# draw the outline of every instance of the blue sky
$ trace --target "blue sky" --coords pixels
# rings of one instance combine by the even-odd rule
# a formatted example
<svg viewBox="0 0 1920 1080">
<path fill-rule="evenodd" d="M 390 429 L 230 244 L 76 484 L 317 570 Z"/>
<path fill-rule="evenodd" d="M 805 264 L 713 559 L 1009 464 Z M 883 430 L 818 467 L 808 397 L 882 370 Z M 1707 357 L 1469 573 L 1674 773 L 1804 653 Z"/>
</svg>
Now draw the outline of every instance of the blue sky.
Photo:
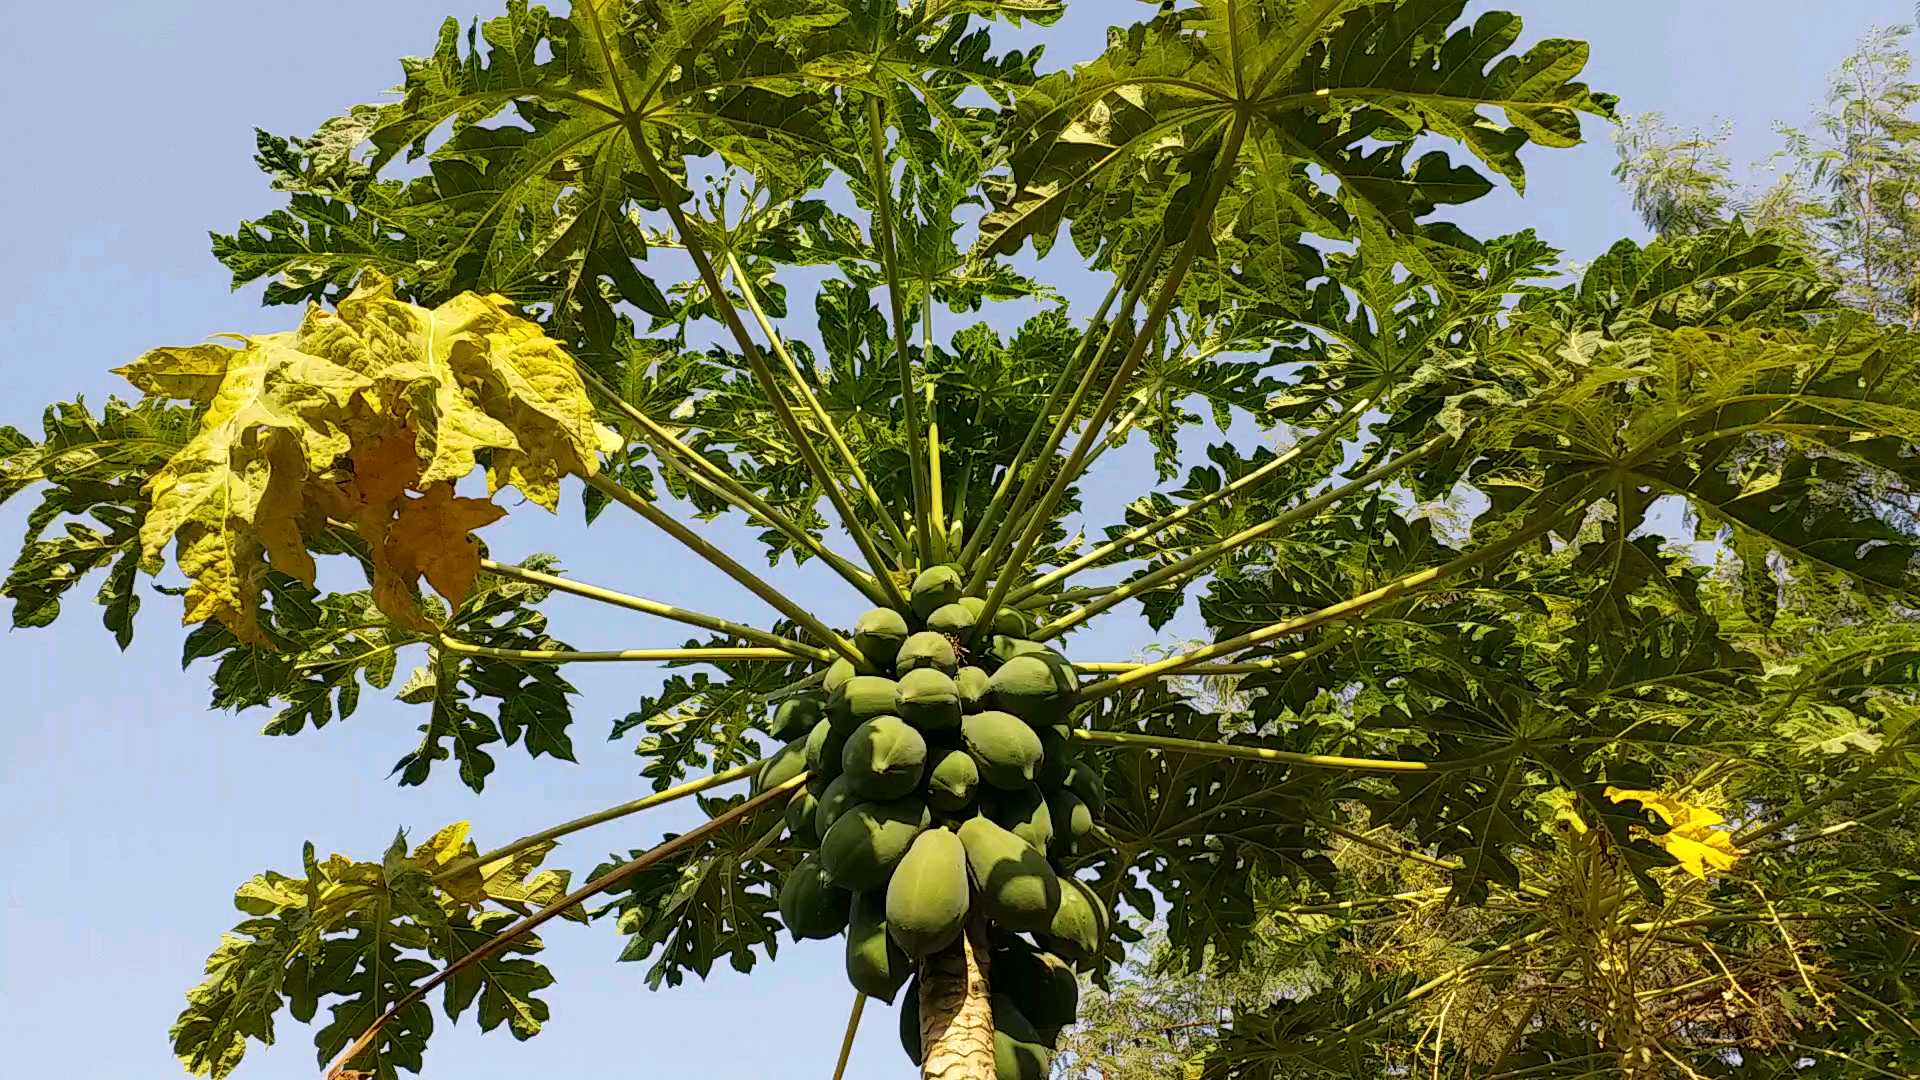
<svg viewBox="0 0 1920 1080">
<path fill-rule="evenodd" d="M 483 847 L 640 793 L 631 746 L 599 737 L 658 677 L 642 667 L 575 669 L 577 767 L 504 752 L 483 800 L 443 769 L 425 788 L 398 789 L 385 772 L 416 740 L 414 711 L 371 694 L 352 720 L 289 740 L 258 736 L 264 717 L 208 711 L 204 670 L 181 673 L 172 599 L 152 596 L 132 651 L 120 655 L 83 599 L 55 629 L 11 634 L 0 649 L 0 677 L 16 696 L 0 740 L 0 1041 L 19 1074 L 138 1079 L 178 1075 L 165 1032 L 220 933 L 233 923 L 232 888 L 263 868 L 297 869 L 301 842 L 372 858 L 401 825 L 420 833 L 470 817 Z M 0 35 L 9 131 L 0 195 L 10 219 L 0 251 L 0 322 L 7 344 L 2 422 L 37 431 L 42 404 L 83 392 L 96 402 L 121 388 L 106 371 L 153 345 L 190 343 L 216 331 L 280 329 L 292 312 L 259 310 L 256 289 L 230 293 L 225 272 L 206 253 L 206 233 L 276 206 L 251 164 L 253 127 L 294 134 L 398 81 L 397 56 L 429 49 L 446 0 L 336 0 L 324 5 L 232 0 L 163 4 L 102 0 L 59 10 L 61 33 Z M 828 1077 L 850 999 L 836 942 L 791 946 L 749 978 L 727 971 L 669 992 L 647 992 L 643 966 L 612 963 L 622 943 L 608 927 L 561 926 L 548 936 L 554 1020 L 532 1043 L 444 1023 L 428 1055 L 430 1074 L 478 1080 L 536 1075 Z M 1528 38 L 1569 35 L 1594 43 L 1588 81 L 1682 124 L 1735 123 L 1735 160 L 1750 162 L 1772 150 L 1771 123 L 1802 121 L 1828 72 L 1868 27 L 1912 18 L 1907 0 L 1833 0 L 1816 19 L 1801 0 L 1616 0 L 1612 3 L 1511 0 L 1528 21 Z M 557 550 L 579 577 L 749 621 L 766 617 L 751 596 L 615 509 L 589 533 L 573 504 L 555 518 L 525 507 L 488 535 L 501 558 Z M 1579 260 L 1640 229 L 1612 177 L 1607 130 L 1591 124 L 1585 148 L 1530 155 L 1527 198 L 1502 193 L 1458 215 L 1476 233 L 1531 226 Z M 556 599 L 555 633 L 586 649 L 677 643 L 672 628 Z M 642 847 L 693 818 L 678 807 L 589 832 L 562 847 L 555 863 L 584 871 L 608 851 Z M 1078 0 L 1068 22 L 1045 33 L 1051 66 L 1091 55 L 1106 21 L 1149 10 L 1129 3 Z M 284 1020 L 278 1046 L 253 1049 L 238 1076 L 258 1080 L 314 1076 L 311 1030 Z M 890 1009 L 870 1008 L 849 1075 L 864 1078 L 907 1076 Z M 850 622 L 859 606 L 813 572 L 781 579 L 830 621 Z M 1139 623 L 1075 639 L 1087 658 L 1124 659 L 1152 640 Z M 751 553 L 746 529 L 718 526 L 711 535 L 737 553 Z M 0 535 L 18 535 L 26 506 L 0 507 Z M 1123 476 L 1139 463 L 1122 452 L 1106 468 Z"/>
</svg>

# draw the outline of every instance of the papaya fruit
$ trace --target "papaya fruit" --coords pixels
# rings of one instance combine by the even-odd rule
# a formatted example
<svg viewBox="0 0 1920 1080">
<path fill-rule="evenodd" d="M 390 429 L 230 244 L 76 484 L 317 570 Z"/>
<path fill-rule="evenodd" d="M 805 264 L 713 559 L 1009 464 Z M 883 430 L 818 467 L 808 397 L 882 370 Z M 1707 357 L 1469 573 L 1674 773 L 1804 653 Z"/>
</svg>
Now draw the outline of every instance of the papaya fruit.
<svg viewBox="0 0 1920 1080">
<path fill-rule="evenodd" d="M 1055 655 L 1023 654 L 1007 659 L 992 677 L 992 697 L 996 707 L 1020 717 L 1035 725 L 1059 721 L 1070 711 L 1077 682 L 1070 665 Z"/>
<path fill-rule="evenodd" d="M 866 612 L 856 621 L 853 633 L 854 644 L 870 663 L 883 670 L 890 670 L 893 666 L 898 650 L 910 633 L 906 618 L 899 612 L 890 608 L 874 608 Z"/>
<path fill-rule="evenodd" d="M 806 939 L 821 940 L 835 936 L 848 926 L 852 894 L 828 884 L 816 856 L 808 855 L 789 872 L 781 886 L 778 901 L 783 923 L 795 941 Z"/>
<path fill-rule="evenodd" d="M 1041 643 L 1014 636 L 995 634 L 988 641 L 985 653 L 1000 665 L 1018 656 L 1029 655 L 1060 655 L 1049 647 Z"/>
<path fill-rule="evenodd" d="M 1080 965 L 1090 964 L 1103 948 L 1109 926 L 1109 917 L 1104 903 L 1085 883 L 1069 875 L 1060 881 L 1060 899 L 1045 928 L 1039 932 L 1051 950 Z"/>
<path fill-rule="evenodd" d="M 1080 981 L 1071 966 L 1061 957 L 1037 948 L 1016 936 L 1010 936 L 996 946 L 991 959 L 992 983 L 1008 995 L 1025 1019 L 1031 1022 L 1042 1043 L 1053 1044 L 1049 1034 L 1071 1025 L 1077 1020 Z"/>
<path fill-rule="evenodd" d="M 951 730 L 960 724 L 961 702 L 959 690 L 952 678 L 938 670 L 922 668 L 904 673 L 897 682 L 895 713 L 923 731 Z"/>
<path fill-rule="evenodd" d="M 805 739 L 805 761 L 811 777 L 823 777 L 830 781 L 841 774 L 843 753 L 851 729 L 835 720 L 817 724 Z"/>
<path fill-rule="evenodd" d="M 958 601 L 964 589 L 964 581 L 958 568 L 951 565 L 935 565 L 919 573 L 910 587 L 909 603 L 916 616 L 922 620 L 927 620 L 933 611 Z"/>
<path fill-rule="evenodd" d="M 991 677 L 984 669 L 974 666 L 960 668 L 954 679 L 960 697 L 961 707 L 964 713 L 977 713 L 989 707 L 991 684 Z"/>
<path fill-rule="evenodd" d="M 898 1032 L 902 1047 L 914 1066 L 919 1067 L 924 1062 L 921 1042 L 918 979 L 917 974 L 906 986 L 899 1011 Z"/>
<path fill-rule="evenodd" d="M 806 736 L 824 716 L 824 702 L 822 698 L 812 695 L 799 695 L 782 700 L 776 707 L 768 730 L 773 737 L 784 741 Z"/>
<path fill-rule="evenodd" d="M 840 724 L 847 733 L 855 726 L 877 716 L 894 713 L 898 689 L 893 679 L 882 676 L 857 675 L 843 684 L 829 702 L 830 721 Z"/>
<path fill-rule="evenodd" d="M 843 812 L 823 834 L 819 851 L 823 868 L 832 884 L 851 891 L 862 891 L 880 888 L 918 834 L 930 825 L 931 819 L 925 803 L 913 797 L 884 802 L 863 802 Z"/>
<path fill-rule="evenodd" d="M 822 684 L 822 691 L 830 698 L 842 685 L 859 673 L 852 662 L 842 656 L 834 660 L 828 668 Z"/>
<path fill-rule="evenodd" d="M 1040 738 L 1044 756 L 1037 780 L 1043 788 L 1050 790 L 1063 786 L 1069 776 L 1072 764 L 1078 758 L 1073 749 L 1069 725 L 1056 723 L 1044 723 L 1036 726 L 1036 733 Z"/>
<path fill-rule="evenodd" d="M 1098 819 L 1104 816 L 1105 799 L 1104 780 L 1085 759 L 1077 759 L 1070 765 L 1064 787 L 1085 803 L 1094 818 Z"/>
<path fill-rule="evenodd" d="M 928 774 L 926 798 L 931 809 L 949 813 L 957 813 L 970 808 L 974 803 L 979 782 L 978 765 L 966 750 L 956 749 L 937 756 Z"/>
<path fill-rule="evenodd" d="M 850 984 L 861 993 L 891 1003 L 912 973 L 912 959 L 891 939 L 886 922 L 886 902 L 884 893 L 877 891 L 862 891 L 852 896 L 850 914 L 846 929 L 846 971 Z"/>
<path fill-rule="evenodd" d="M 916 633 L 907 638 L 897 653 L 895 664 L 896 675 L 902 675 L 917 670 L 930 668 L 951 676 L 958 668 L 956 654 L 952 643 L 945 634 L 929 630 Z"/>
<path fill-rule="evenodd" d="M 963 639 L 973 636 L 975 622 L 979 609 L 961 602 L 944 605 L 934 610 L 926 616 L 925 621 L 928 630 Z"/>
<path fill-rule="evenodd" d="M 978 815 L 959 826 L 958 834 L 966 849 L 970 869 L 979 887 L 983 910 L 997 927 L 1016 932 L 1047 932 L 1052 925 L 1054 912 L 1061 901 L 1061 882 L 1041 852 L 1016 835 L 987 818 Z"/>
<path fill-rule="evenodd" d="M 1094 823 L 1090 809 L 1078 796 L 1063 788 L 1052 792 L 1046 797 L 1052 831 L 1052 842 L 1049 846 L 1049 853 L 1059 858 L 1074 853 L 1091 833 Z"/>
<path fill-rule="evenodd" d="M 853 792 L 843 776 L 834 779 L 817 798 L 818 803 L 815 820 L 815 832 L 823 841 L 830 828 L 845 812 L 863 801 Z"/>
<path fill-rule="evenodd" d="M 789 834 L 796 840 L 804 844 L 817 845 L 819 837 L 816 828 L 818 798 L 814 793 L 804 788 L 794 794 L 784 813 L 784 818 Z"/>
<path fill-rule="evenodd" d="M 1020 1015 L 1012 999 L 1002 993 L 992 996 L 994 1031 L 995 1080 L 1045 1080 L 1050 1075 L 1053 1051 L 1041 1043 L 1032 1023 Z"/>
<path fill-rule="evenodd" d="M 1000 711 L 986 711 L 962 718 L 962 736 L 967 749 L 975 758 L 982 779 L 991 786 L 1016 790 L 1031 784 L 1036 777 L 1043 758 L 1043 747 L 1035 731 L 1016 716 Z"/>
<path fill-rule="evenodd" d="M 926 764 L 927 746 L 922 734 L 899 717 L 882 715 L 862 723 L 847 739 L 842 755 L 843 773 L 855 793 L 869 800 L 882 801 L 903 797 L 919 787 Z"/>
<path fill-rule="evenodd" d="M 786 744 L 766 761 L 755 774 L 751 789 L 756 794 L 769 790 L 786 782 L 807 769 L 806 739 L 796 739 Z"/>
<path fill-rule="evenodd" d="M 1041 852 L 1048 852 L 1052 846 L 1055 832 L 1046 798 L 1037 787 L 1030 785 L 1017 790 L 1001 793 L 995 800 L 991 819 Z"/>
<path fill-rule="evenodd" d="M 992 633 L 1013 638 L 1023 638 L 1032 631 L 1030 623 L 1025 613 L 1008 606 L 1003 606 L 996 611 L 991 628 Z"/>
<path fill-rule="evenodd" d="M 972 901 L 965 846 L 951 830 L 937 826 L 920 833 L 892 873 L 885 892 L 885 918 L 888 931 L 903 951 L 918 960 L 950 945 L 960 935 Z"/>
</svg>

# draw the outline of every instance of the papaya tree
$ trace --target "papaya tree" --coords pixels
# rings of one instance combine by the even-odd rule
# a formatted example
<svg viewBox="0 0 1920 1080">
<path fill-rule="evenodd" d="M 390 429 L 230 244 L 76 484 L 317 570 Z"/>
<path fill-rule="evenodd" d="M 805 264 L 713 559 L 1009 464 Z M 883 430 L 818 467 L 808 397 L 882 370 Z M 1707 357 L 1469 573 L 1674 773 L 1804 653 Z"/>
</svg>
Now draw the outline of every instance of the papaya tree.
<svg viewBox="0 0 1920 1080">
<path fill-rule="evenodd" d="M 151 350 L 119 368 L 138 398 L 51 407 L 41 439 L 6 431 L 5 495 L 39 495 L 7 589 L 21 626 L 51 622 L 74 585 L 97 571 L 106 626 L 129 643 L 145 585 L 178 597 L 221 707 L 271 707 L 277 735 L 331 723 L 420 657 L 395 696 L 425 710 L 420 746 L 394 767 L 404 785 L 447 769 L 479 791 L 506 747 L 571 759 L 569 664 L 654 662 L 678 669 L 615 733 L 644 729 L 651 794 L 487 849 L 460 822 L 362 861 L 338 855 L 255 877 L 171 1034 L 189 1072 L 224 1077 L 284 1012 L 307 1023 L 334 1076 L 420 1072 L 434 1010 L 530 1038 L 546 1016 L 537 929 L 556 917 L 612 918 L 656 986 L 774 953 L 777 936 L 845 939 L 856 1024 L 868 997 L 901 1002 L 903 1047 L 927 1078 L 1043 1077 L 1087 975 L 1103 980 L 1152 916 L 1181 964 L 1232 967 L 1255 947 L 1276 903 L 1355 889 L 1334 857 L 1357 836 L 1444 868 L 1432 895 L 1491 926 L 1483 968 L 1547 930 L 1502 921 L 1517 904 L 1589 902 L 1619 971 L 1644 906 L 1682 904 L 1698 930 L 1744 899 L 1740 845 L 1798 832 L 1819 809 L 1913 783 L 1897 646 L 1799 678 L 1759 662 L 1655 529 L 1677 509 L 1739 559 L 1751 619 L 1812 584 L 1894 613 L 1914 589 L 1914 537 L 1897 513 L 1919 435 L 1909 338 L 1838 304 L 1812 264 L 1740 222 L 1644 247 L 1626 241 L 1573 277 L 1531 232 L 1476 239 L 1440 214 L 1525 179 L 1522 156 L 1570 146 L 1615 103 L 1579 82 L 1585 46 L 1521 40 L 1520 19 L 1453 0 L 1221 0 L 1163 4 L 1068 70 L 993 44 L 995 24 L 1053 22 L 1057 0 L 580 0 L 564 15 L 514 0 L 498 18 L 446 25 L 389 101 L 353 107 L 305 138 L 261 135 L 259 161 L 287 206 L 213 240 L 237 280 L 303 312 L 289 329 Z M 637 517 L 766 603 L 761 626 L 571 578 L 554 555 L 497 551 L 482 539 L 506 488 L 549 511 L 577 496 L 589 521 Z M 1387 979 L 1237 1015 L 1215 1073 L 1275 1077 L 1308 1065 L 1388 1076 L 1373 1036 L 1437 989 Z M 1572 1076 L 1598 1053 L 1629 1077 L 1667 1068 L 1632 981 L 1616 977 L 1584 1044 L 1522 1022 L 1502 1057 Z M 694 795 L 708 820 L 576 885 L 546 859 L 572 833 Z M 698 629 L 696 637 L 585 651 L 549 636 L 543 608 L 559 593 Z M 1074 634 L 1117 612 L 1164 627 L 1191 601 L 1209 637 L 1134 662 L 1072 655 Z M 709 536 L 721 516 L 753 524 L 773 571 L 816 561 L 848 589 L 844 611 L 811 609 Z M 1090 315 L 1060 303 L 1025 253 L 1076 263 L 1108 286 Z M 1812 758 L 1785 732 L 1809 709 L 1859 736 Z M 1074 528 L 1087 494 L 1123 483 L 1124 517 L 1087 538 Z M 1096 466 L 1139 434 L 1153 457 L 1153 482 Z M 1861 1007 L 1820 1020 L 1895 1040 L 1894 1020 Z M 795 331 L 788 288 L 821 277 L 811 330 Z M 1578 841 L 1525 826 L 1545 800 L 1579 823 Z M 1892 874 L 1865 913 L 1912 903 L 1913 881 Z M 1835 934 L 1898 933 L 1837 902 Z M 322 585 L 322 557 L 365 588 Z M 1036 312 L 1011 329 L 973 313 Z M 1547 861 L 1576 843 L 1586 871 Z"/>
</svg>

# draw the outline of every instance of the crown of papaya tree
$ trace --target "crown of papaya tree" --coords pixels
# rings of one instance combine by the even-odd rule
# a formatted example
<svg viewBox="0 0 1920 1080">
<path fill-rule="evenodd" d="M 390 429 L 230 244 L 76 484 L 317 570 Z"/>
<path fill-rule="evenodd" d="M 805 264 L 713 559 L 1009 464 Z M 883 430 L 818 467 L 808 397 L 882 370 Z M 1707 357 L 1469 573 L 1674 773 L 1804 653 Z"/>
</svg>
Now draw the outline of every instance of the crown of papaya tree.
<svg viewBox="0 0 1920 1080">
<path fill-rule="evenodd" d="M 311 1021 L 321 1062 L 382 1078 L 420 1069 L 440 986 L 446 1014 L 530 1038 L 548 1016 L 536 929 L 554 917 L 611 918 L 655 988 L 774 955 L 778 938 L 843 938 L 855 1003 L 900 997 L 904 1049 L 929 1077 L 1044 1077 L 1079 1008 L 1080 975 L 1104 981 L 1154 920 L 1183 964 L 1232 969 L 1281 909 L 1330 913 L 1384 902 L 1334 857 L 1357 846 L 1438 871 L 1422 897 L 1482 913 L 1486 950 L 1441 981 L 1332 989 L 1236 1019 L 1207 1076 L 1391 1075 L 1429 1000 L 1511 956 L 1594 940 L 1661 956 L 1668 986 L 1694 977 L 1700 947 L 1649 927 L 1734 927 L 1721 949 L 1753 949 L 1751 892 L 1857 947 L 1870 912 L 1822 900 L 1762 845 L 1827 803 L 1907 774 L 1912 633 L 1814 641 L 1791 672 L 1765 653 L 1778 588 L 1817 582 L 1881 613 L 1912 604 L 1916 535 L 1886 508 L 1920 460 L 1911 338 L 1838 306 L 1810 260 L 1741 222 L 1643 246 L 1625 241 L 1575 275 L 1531 232 L 1476 239 L 1436 214 L 1524 181 L 1523 155 L 1572 145 L 1614 102 L 1580 83 L 1583 43 L 1521 40 L 1520 18 L 1447 0 L 1200 0 L 1112 32 L 1098 57 L 1064 70 L 992 43 L 994 23 L 1053 23 L 1054 0 L 579 0 L 565 16 L 518 1 L 468 29 L 450 20 L 386 104 L 356 106 L 305 138 L 261 135 L 259 161 L 287 205 L 214 240 L 215 255 L 271 304 L 306 304 L 294 330 L 150 351 L 121 369 L 139 398 L 52 406 L 41 439 L 6 429 L 0 498 L 38 492 L 29 536 L 5 584 L 17 626 L 46 625 L 94 572 L 107 627 L 129 645 L 144 585 L 183 580 L 188 660 L 212 660 L 216 705 L 272 708 L 275 735 L 342 720 L 419 654 L 396 698 L 425 710 L 420 744 L 394 771 L 420 785 L 444 762 L 480 791 L 505 747 L 573 761 L 571 663 L 656 661 L 675 669 L 612 733 L 638 734 L 651 794 L 484 851 L 463 822 L 363 861 L 338 855 L 255 877 L 171 1034 L 190 1073 L 225 1077 L 282 1012 Z M 556 556 L 493 551 L 482 539 L 508 486 L 550 512 L 575 491 L 596 528 L 615 504 L 766 602 L 759 627 L 681 607 L 665 574 L 651 598 L 568 577 Z M 1611 1026 L 1519 1022 L 1497 1060 L 1528 1075 L 1660 1046 L 1633 988 L 1590 971 Z M 707 823 L 574 883 L 544 863 L 571 833 L 696 794 Z M 546 632 L 556 594 L 654 618 L 643 647 L 579 650 Z M 1069 636 L 1113 611 L 1205 630 L 1136 661 L 1080 656 Z M 1865 1044 L 1917 1031 L 1843 990 L 1853 958 L 1803 974 L 1830 1030 Z M 1654 532 L 1675 503 L 1740 569 L 1730 585 Z M 1090 313 L 1046 285 L 1027 253 L 1076 260 L 1109 286 Z M 847 587 L 843 610 L 817 610 L 782 591 L 780 575 L 813 559 Z M 1589 924 L 1567 920 L 1570 880 L 1522 878 L 1529 851 L 1578 862 Z M 720 550 L 702 524 L 729 515 L 758 527 L 768 570 Z M 1089 534 L 1072 525 L 1092 485 L 1126 494 L 1121 519 Z M 1810 715 L 1855 733 L 1861 753 L 1810 750 Z M 322 590 L 317 558 L 360 563 L 365 590 Z M 1107 457 L 1143 435 L 1153 474 Z M 811 318 L 790 308 L 790 289 L 819 278 Z M 1913 900 L 1910 874 L 1877 905 Z M 664 641 L 659 620 L 704 632 Z"/>
</svg>

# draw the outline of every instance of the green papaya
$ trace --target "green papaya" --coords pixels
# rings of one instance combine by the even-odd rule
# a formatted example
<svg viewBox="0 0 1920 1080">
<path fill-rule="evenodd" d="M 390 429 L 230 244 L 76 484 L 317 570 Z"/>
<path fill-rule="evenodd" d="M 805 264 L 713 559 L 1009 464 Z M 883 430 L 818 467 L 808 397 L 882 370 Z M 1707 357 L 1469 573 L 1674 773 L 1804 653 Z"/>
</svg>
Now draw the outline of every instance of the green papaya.
<svg viewBox="0 0 1920 1080">
<path fill-rule="evenodd" d="M 852 894 L 832 886 L 824 877 L 817 858 L 810 854 L 794 867 L 783 881 L 778 900 L 783 922 L 795 941 L 806 939 L 822 940 L 838 935 L 848 924 Z"/>
<path fill-rule="evenodd" d="M 935 609 L 925 619 L 928 630 L 964 639 L 972 636 L 978 611 L 978 607 L 970 607 L 964 602 L 951 603 Z"/>
<path fill-rule="evenodd" d="M 834 823 L 846 812 L 863 801 L 851 789 L 844 776 L 835 778 L 818 797 L 814 831 L 823 840 Z"/>
<path fill-rule="evenodd" d="M 927 745 L 922 735 L 899 717 L 882 715 L 867 721 L 854 730 L 846 742 L 842 755 L 843 773 L 854 792 L 867 799 L 881 801 L 904 797 L 919 786 L 926 765 Z"/>
<path fill-rule="evenodd" d="M 973 666 L 960 668 L 954 679 L 963 712 L 971 714 L 983 711 L 989 707 L 991 687 L 991 677 L 984 669 Z"/>
<path fill-rule="evenodd" d="M 962 718 L 962 735 L 966 746 L 979 766 L 981 778 L 988 784 L 1005 789 L 1019 789 L 1031 784 L 1035 779 L 1043 759 L 1043 748 L 1038 736 L 1031 727 L 1017 717 L 1004 712 L 986 711 Z"/>
<path fill-rule="evenodd" d="M 1094 823 L 1091 811 L 1083 801 L 1069 790 L 1059 789 L 1047 795 L 1047 804 L 1053 831 L 1049 852 L 1056 857 L 1064 857 L 1075 852 L 1091 833 Z"/>
<path fill-rule="evenodd" d="M 1055 655 L 1023 654 L 1007 659 L 992 677 L 992 697 L 996 707 L 1037 725 L 1062 720 L 1072 706 L 1076 682 L 1071 666 Z"/>
<path fill-rule="evenodd" d="M 1030 785 L 1017 790 L 1003 793 L 995 799 L 991 819 L 1041 852 L 1050 851 L 1055 832 L 1046 798 L 1037 787 Z"/>
<path fill-rule="evenodd" d="M 752 792 L 756 794 L 772 789 L 792 779 L 807 769 L 806 739 L 797 739 L 789 742 L 767 759 L 755 775 L 751 788 Z"/>
<path fill-rule="evenodd" d="M 1070 766 L 1064 787 L 1085 803 L 1094 818 L 1098 819 L 1104 816 L 1105 796 L 1104 780 L 1085 759 L 1077 759 Z"/>
<path fill-rule="evenodd" d="M 799 695 L 782 700 L 776 707 L 768 729 L 773 738 L 789 740 L 806 736 L 824 716 L 824 702 L 822 698 L 812 695 Z"/>
<path fill-rule="evenodd" d="M 847 924 L 846 970 L 849 981 L 854 988 L 870 997 L 891 1003 L 912 973 L 912 959 L 891 939 L 886 922 L 886 902 L 884 894 L 878 891 L 862 891 L 852 897 L 850 916 Z"/>
<path fill-rule="evenodd" d="M 1018 932 L 1045 932 L 1052 926 L 1054 912 L 1061 899 L 1061 883 L 1043 854 L 1018 836 L 985 817 L 976 816 L 960 826 L 958 833 L 966 849 L 969 866 L 980 889 L 982 906 L 989 919 L 1002 929 Z"/>
<path fill-rule="evenodd" d="M 898 650 L 910 633 L 906 618 L 899 612 L 890 608 L 874 608 L 866 612 L 856 621 L 853 633 L 854 644 L 870 663 L 883 670 L 890 670 L 893 666 Z"/>
<path fill-rule="evenodd" d="M 918 834 L 930 825 L 931 819 L 926 805 L 918 799 L 906 798 L 883 803 L 867 802 L 858 804 L 840 815 L 823 835 L 819 851 L 823 867 L 831 883 L 854 892 L 875 889 L 881 887 Z"/>
<path fill-rule="evenodd" d="M 1077 1022 L 1079 980 L 1071 966 L 1059 956 L 1035 947 L 1016 936 L 1007 938 L 994 949 L 991 959 L 992 982 L 1010 997 L 1015 1005 L 1036 1030 L 1041 1042 L 1051 1044 L 1048 1034 Z"/>
<path fill-rule="evenodd" d="M 841 774 L 843 754 L 851 729 L 836 721 L 817 724 L 806 737 L 804 755 L 811 776 L 825 777 L 830 781 Z"/>
<path fill-rule="evenodd" d="M 899 687 L 893 680 L 883 676 L 858 675 L 849 680 L 835 694 L 829 704 L 830 720 L 849 732 L 855 726 L 877 716 L 893 714 Z"/>
<path fill-rule="evenodd" d="M 1030 655 L 1060 655 L 1049 647 L 1041 643 L 1014 636 L 996 634 L 989 638 L 985 653 L 998 663 L 1003 664 L 1017 656 Z"/>
<path fill-rule="evenodd" d="M 885 917 L 888 931 L 906 954 L 919 959 L 941 950 L 956 940 L 961 932 L 970 907 L 971 895 L 965 846 L 950 829 L 935 827 L 922 832 L 893 871 L 885 892 Z"/>
<path fill-rule="evenodd" d="M 926 621 L 935 609 L 957 602 L 964 588 L 964 581 L 958 568 L 951 565 L 936 565 L 921 572 L 912 583 L 909 597 L 910 605 L 918 618 Z"/>
<path fill-rule="evenodd" d="M 818 797 L 804 788 L 794 794 L 783 814 L 790 836 L 804 844 L 817 845 L 819 837 L 816 828 Z"/>
<path fill-rule="evenodd" d="M 1096 958 L 1104 945 L 1109 927 L 1109 918 L 1105 905 L 1089 886 L 1075 877 L 1068 876 L 1061 880 L 1060 899 L 1045 928 L 1040 932 L 1052 950 L 1078 964 L 1087 965 Z"/>
<path fill-rule="evenodd" d="M 1025 613 L 1011 607 L 1002 605 L 996 612 L 992 622 L 991 633 L 1017 639 L 1026 637 L 1031 631 L 1030 623 Z"/>
<path fill-rule="evenodd" d="M 1055 723 L 1044 723 L 1036 726 L 1036 732 L 1040 738 L 1044 756 L 1037 780 L 1043 788 L 1051 790 L 1064 785 L 1070 773 L 1071 766 L 1078 756 L 1074 753 L 1068 725 Z"/>
<path fill-rule="evenodd" d="M 945 634 L 929 630 L 916 633 L 907 638 L 899 650 L 895 662 L 896 675 L 903 675 L 912 671 L 929 668 L 951 676 L 959 669 L 953 643 Z"/>
<path fill-rule="evenodd" d="M 1019 1015 L 1017 1007 L 1007 995 L 993 995 L 995 1071 L 996 1080 L 1047 1080 L 1051 1070 L 1053 1051 L 1039 1042 L 1039 1037 L 1032 1024 Z"/>
<path fill-rule="evenodd" d="M 918 979 L 917 974 L 906 986 L 899 1011 L 898 1032 L 902 1047 L 914 1066 L 919 1067 L 924 1062 L 921 1041 Z"/>
<path fill-rule="evenodd" d="M 858 673 L 852 662 L 843 657 L 834 660 L 827 670 L 821 689 L 830 698 L 837 690 Z"/>
<path fill-rule="evenodd" d="M 948 813 L 964 811 L 973 805 L 979 782 L 978 765 L 966 750 L 956 749 L 937 757 L 928 775 L 927 788 L 927 800 L 931 808 Z"/>
<path fill-rule="evenodd" d="M 922 731 L 948 730 L 959 726 L 961 714 L 960 693 L 953 679 L 943 672 L 929 668 L 922 668 L 904 673 L 897 682 L 896 713 Z"/>
</svg>

